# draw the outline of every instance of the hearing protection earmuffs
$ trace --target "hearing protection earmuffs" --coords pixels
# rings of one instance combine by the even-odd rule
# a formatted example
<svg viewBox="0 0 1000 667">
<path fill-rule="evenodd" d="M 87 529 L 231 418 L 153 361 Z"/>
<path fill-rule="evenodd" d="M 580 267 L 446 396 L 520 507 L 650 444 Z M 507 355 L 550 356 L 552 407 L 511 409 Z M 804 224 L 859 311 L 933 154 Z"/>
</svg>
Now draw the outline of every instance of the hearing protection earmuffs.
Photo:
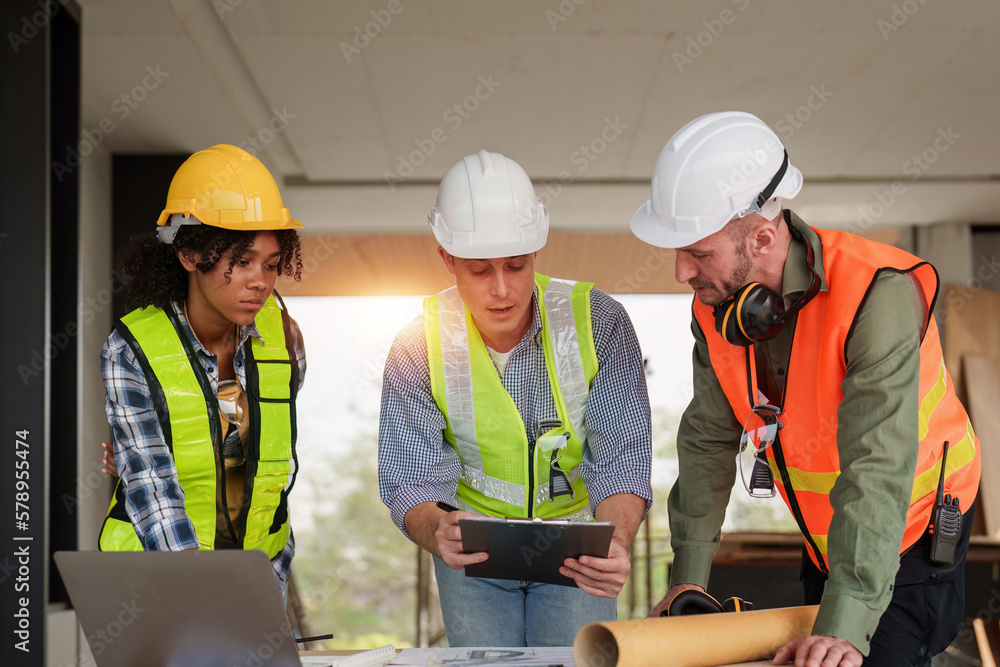
<svg viewBox="0 0 1000 667">
<path fill-rule="evenodd" d="M 796 301 L 785 311 L 783 297 L 758 282 L 753 282 L 744 286 L 714 309 L 716 330 L 730 344 L 744 347 L 773 338 L 790 319 L 796 313 L 818 293 L 822 282 L 814 269 L 814 252 L 806 241 L 808 267 L 813 276 L 810 285 Z M 789 224 L 789 229 L 793 236 L 801 240 L 801 234 Z"/>
<path fill-rule="evenodd" d="M 711 595 L 696 589 L 689 589 L 680 592 L 659 615 L 664 617 L 701 614 L 708 613 L 735 612 L 754 611 L 755 607 L 752 603 L 737 597 L 728 598 L 721 604 Z"/>
</svg>

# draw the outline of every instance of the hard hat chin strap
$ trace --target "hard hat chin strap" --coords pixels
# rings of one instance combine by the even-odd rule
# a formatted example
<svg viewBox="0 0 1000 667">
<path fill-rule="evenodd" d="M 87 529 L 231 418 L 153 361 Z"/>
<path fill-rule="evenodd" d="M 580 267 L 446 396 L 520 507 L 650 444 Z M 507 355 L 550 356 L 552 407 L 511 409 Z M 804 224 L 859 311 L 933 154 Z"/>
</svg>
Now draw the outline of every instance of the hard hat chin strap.
<svg viewBox="0 0 1000 667">
<path fill-rule="evenodd" d="M 763 214 L 764 207 L 771 198 L 787 171 L 789 161 L 787 150 L 785 150 L 782 164 L 767 186 L 762 190 L 748 208 L 736 214 L 734 217 L 741 218 L 754 213 Z M 773 215 L 764 215 L 767 219 L 772 219 Z"/>
<path fill-rule="evenodd" d="M 765 188 L 758 195 L 754 203 L 758 210 L 770 199 L 787 171 L 789 163 L 789 158 L 786 150 L 785 150 L 782 164 L 774 176 Z"/>
</svg>

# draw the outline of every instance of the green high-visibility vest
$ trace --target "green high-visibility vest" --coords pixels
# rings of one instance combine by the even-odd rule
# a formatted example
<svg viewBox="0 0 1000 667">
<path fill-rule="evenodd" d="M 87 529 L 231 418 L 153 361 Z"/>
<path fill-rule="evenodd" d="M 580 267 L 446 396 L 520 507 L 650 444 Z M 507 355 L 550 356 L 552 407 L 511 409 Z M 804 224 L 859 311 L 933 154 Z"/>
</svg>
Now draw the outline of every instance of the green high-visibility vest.
<svg viewBox="0 0 1000 667">
<path fill-rule="evenodd" d="M 590 384 L 599 369 L 591 325 L 590 296 L 593 283 L 559 280 L 536 274 L 535 279 L 542 322 L 542 341 L 548 377 L 560 423 L 530 441 L 515 403 L 505 387 L 468 310 L 454 287 L 424 300 L 424 318 L 432 391 L 436 404 L 447 420 L 443 438 L 456 450 L 462 463 L 456 498 L 465 509 L 490 516 L 592 519 L 587 491 L 578 469 L 584 452 L 586 410 Z M 573 491 L 572 499 L 554 503 L 549 492 L 552 455 L 558 456 L 558 467 L 566 473 Z M 560 436 L 569 433 L 568 441 Z"/>
<path fill-rule="evenodd" d="M 193 523 L 200 550 L 214 550 L 216 527 L 216 490 L 217 468 L 215 450 L 223 440 L 217 398 L 189 340 L 183 335 L 183 325 L 171 308 L 164 310 L 151 306 L 128 313 L 115 327 L 131 347 L 143 369 L 166 442 L 171 451 L 185 500 L 185 512 Z M 298 387 L 298 368 L 285 336 L 289 321 L 272 294 L 254 320 L 264 342 L 252 335 L 245 344 L 247 397 L 250 423 L 243 506 L 239 516 L 240 548 L 266 551 L 272 559 L 282 551 L 290 535 L 287 500 L 297 470 L 295 414 L 295 398 Z M 98 544 L 103 551 L 140 551 L 144 548 L 125 510 L 123 484 L 119 480 Z"/>
</svg>

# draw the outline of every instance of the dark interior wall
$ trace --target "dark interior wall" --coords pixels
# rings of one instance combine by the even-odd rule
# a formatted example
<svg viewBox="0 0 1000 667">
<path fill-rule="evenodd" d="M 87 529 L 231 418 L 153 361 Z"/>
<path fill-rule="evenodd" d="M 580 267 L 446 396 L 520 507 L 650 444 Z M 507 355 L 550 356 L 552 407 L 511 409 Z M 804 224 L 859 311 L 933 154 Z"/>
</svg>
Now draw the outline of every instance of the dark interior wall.
<svg viewBox="0 0 1000 667">
<path fill-rule="evenodd" d="M 112 190 L 113 251 L 115 258 L 131 236 L 153 233 L 155 223 L 164 207 L 170 182 L 174 173 L 188 156 L 184 155 L 117 155 L 113 157 L 112 176 Z M 114 298 L 114 320 L 125 314 L 125 291 L 119 291 Z"/>
<path fill-rule="evenodd" d="M 43 665 L 43 660 L 34 657 L 44 645 L 44 587 L 46 560 L 44 522 L 44 500 L 47 427 L 45 420 L 46 289 L 48 212 L 47 40 L 38 34 L 15 50 L 5 39 L 0 48 L 0 174 L 0 268 L 4 286 L 4 312 L 0 335 L 0 368 L 2 372 L 0 407 L 0 471 L 0 500 L 7 516 L 0 524 L 0 627 L 5 642 L 4 655 L 15 654 L 12 665 Z M 25 0 L 0 1 L 0 26 L 16 29 L 23 15 L 31 16 L 32 3 Z M 28 619 L 28 645 L 36 654 L 8 650 L 11 644 L 22 641 L 19 615 Z M 17 506 L 17 493 L 27 493 L 21 507 Z M 18 480 L 15 475 L 26 471 L 24 479 Z M 18 492 L 16 481 L 24 482 Z"/>
<path fill-rule="evenodd" d="M 972 280 L 972 286 L 982 285 L 981 286 L 994 291 L 1000 291 L 1000 263 L 997 258 L 1000 253 L 1000 225 L 977 225 L 972 228 L 973 261 L 974 265 Z"/>
<path fill-rule="evenodd" d="M 78 472 L 78 381 L 78 355 L 76 343 L 79 329 L 79 168 L 54 168 L 66 160 L 67 149 L 77 146 L 80 129 L 80 25 L 78 17 L 67 11 L 59 11 L 52 16 L 50 24 L 50 158 L 53 168 L 50 173 L 51 227 L 50 264 L 50 339 L 59 351 L 50 366 L 50 427 L 51 457 L 48 500 L 49 516 L 49 554 L 78 547 L 77 504 L 66 499 L 76 499 Z M 51 576 L 49 591 L 49 602 L 68 602 L 68 596 L 60 576 Z M 50 560 L 50 571 L 56 572 Z"/>
<path fill-rule="evenodd" d="M 79 130 L 80 14 L 76 4 L 33 0 L 4 0 L 0 5 L 0 74 L 0 274 L 4 287 L 4 312 L 0 335 L 0 425 L 0 471 L 0 500 L 11 514 L 0 525 L 0 627 L 6 640 L 3 665 L 45 665 L 45 605 L 49 591 L 57 602 L 66 598 L 59 584 L 52 584 L 50 552 L 55 548 L 76 548 L 76 522 L 71 511 L 57 511 L 52 499 L 76 492 L 77 359 L 78 183 L 77 164 L 55 179 L 52 172 L 58 149 L 76 145 Z"/>
</svg>

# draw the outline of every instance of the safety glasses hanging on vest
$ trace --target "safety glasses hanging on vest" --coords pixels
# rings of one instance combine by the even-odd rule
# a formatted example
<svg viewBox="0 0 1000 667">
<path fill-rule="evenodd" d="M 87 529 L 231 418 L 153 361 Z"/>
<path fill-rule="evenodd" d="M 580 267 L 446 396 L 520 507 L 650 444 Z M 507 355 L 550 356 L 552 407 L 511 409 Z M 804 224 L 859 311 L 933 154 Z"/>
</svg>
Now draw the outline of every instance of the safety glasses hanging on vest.
<svg viewBox="0 0 1000 667">
<path fill-rule="evenodd" d="M 550 431 L 545 435 L 539 437 L 536 445 L 540 451 L 543 458 L 547 457 L 549 461 L 549 491 L 550 499 L 553 504 L 565 504 L 575 499 L 574 491 L 566 473 L 559 465 L 560 460 L 568 450 L 569 431 L 558 434 L 554 434 Z"/>
<path fill-rule="evenodd" d="M 773 498 L 776 493 L 772 471 L 767 461 L 766 451 L 775 441 L 781 425 L 779 421 L 781 411 L 778 406 L 769 405 L 754 405 L 744 424 L 737 457 L 740 474 L 746 489 L 752 498 Z"/>
<path fill-rule="evenodd" d="M 788 223 L 788 228 L 793 237 L 803 242 L 807 250 L 807 263 L 812 276 L 810 287 L 785 311 L 783 297 L 756 281 L 741 288 L 714 309 L 716 330 L 728 343 L 739 346 L 747 346 L 773 338 L 781 328 L 804 306 L 817 294 L 821 286 L 821 281 L 814 268 L 814 253 L 812 248 L 797 229 Z"/>
<path fill-rule="evenodd" d="M 243 407 L 239 402 L 239 398 L 242 391 L 240 386 L 236 380 L 223 380 L 219 382 L 216 394 L 221 414 L 230 425 L 224 439 L 220 456 L 224 459 L 236 459 L 236 465 L 242 465 L 245 461 L 245 456 L 239 432 L 244 415 Z"/>
</svg>

